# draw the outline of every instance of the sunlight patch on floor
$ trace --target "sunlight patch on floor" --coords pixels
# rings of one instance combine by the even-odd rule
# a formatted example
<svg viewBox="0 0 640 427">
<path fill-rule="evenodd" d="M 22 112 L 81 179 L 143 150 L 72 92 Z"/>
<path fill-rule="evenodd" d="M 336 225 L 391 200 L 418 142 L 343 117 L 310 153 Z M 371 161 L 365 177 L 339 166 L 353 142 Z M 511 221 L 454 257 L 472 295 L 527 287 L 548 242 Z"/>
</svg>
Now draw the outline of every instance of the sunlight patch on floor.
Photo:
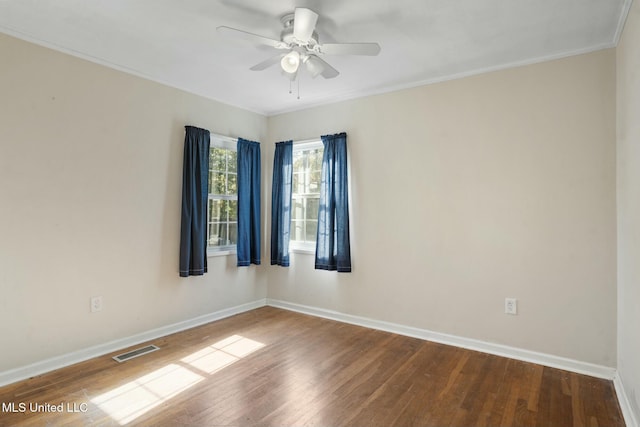
<svg viewBox="0 0 640 427">
<path fill-rule="evenodd" d="M 212 374 L 263 347 L 264 344 L 238 335 L 234 335 L 196 352 L 180 360 L 188 364 L 201 371 Z"/>
<path fill-rule="evenodd" d="M 124 425 L 176 395 L 203 380 L 203 376 L 199 375 L 184 367 L 175 364 L 171 364 L 114 389 L 91 400 L 119 424 Z"/>
<path fill-rule="evenodd" d="M 206 379 L 206 374 L 210 375 L 262 348 L 265 344 L 237 335 L 233 335 L 193 353 L 183 358 L 178 362 L 170 364 L 98 396 L 90 400 L 120 425 L 124 425 L 132 421 L 187 389 Z"/>
</svg>

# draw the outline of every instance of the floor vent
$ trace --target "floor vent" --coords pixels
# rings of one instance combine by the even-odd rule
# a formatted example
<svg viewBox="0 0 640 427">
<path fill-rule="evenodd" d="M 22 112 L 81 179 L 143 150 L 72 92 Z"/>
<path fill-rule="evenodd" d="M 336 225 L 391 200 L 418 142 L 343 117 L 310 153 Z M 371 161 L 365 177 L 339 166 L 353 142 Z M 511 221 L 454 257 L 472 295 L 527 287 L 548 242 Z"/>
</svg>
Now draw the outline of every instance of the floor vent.
<svg viewBox="0 0 640 427">
<path fill-rule="evenodd" d="M 150 345 L 145 347 L 130 351 L 131 352 L 124 353 L 113 357 L 113 359 L 120 363 L 131 359 L 137 357 L 153 352 L 160 349 L 160 348 L 154 345 Z"/>
</svg>

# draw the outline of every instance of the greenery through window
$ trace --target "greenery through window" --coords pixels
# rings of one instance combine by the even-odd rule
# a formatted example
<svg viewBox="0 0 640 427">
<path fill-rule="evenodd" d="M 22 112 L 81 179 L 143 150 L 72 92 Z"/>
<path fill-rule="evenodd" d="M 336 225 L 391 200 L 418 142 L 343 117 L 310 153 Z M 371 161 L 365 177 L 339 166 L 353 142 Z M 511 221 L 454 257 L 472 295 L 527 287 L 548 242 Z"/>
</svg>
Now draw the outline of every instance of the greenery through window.
<svg viewBox="0 0 640 427">
<path fill-rule="evenodd" d="M 219 142 L 212 140 L 209 159 L 209 185 L 208 208 L 208 248 L 215 250 L 227 250 L 234 249 L 237 242 L 237 153 L 235 144 L 224 142 Z"/>
<path fill-rule="evenodd" d="M 291 237 L 291 242 L 300 246 L 310 246 L 316 242 L 320 191 L 321 170 L 323 153 L 323 146 L 321 142 L 317 142 L 301 144 L 293 147 L 293 171 L 292 194 Z"/>
</svg>

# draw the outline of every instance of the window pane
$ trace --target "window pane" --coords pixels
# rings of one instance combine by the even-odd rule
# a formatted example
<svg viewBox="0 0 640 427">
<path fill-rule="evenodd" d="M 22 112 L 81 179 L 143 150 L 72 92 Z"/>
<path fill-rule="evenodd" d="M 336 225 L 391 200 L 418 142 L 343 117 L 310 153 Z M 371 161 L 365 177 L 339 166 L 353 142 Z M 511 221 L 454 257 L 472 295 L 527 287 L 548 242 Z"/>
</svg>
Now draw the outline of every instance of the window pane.
<svg viewBox="0 0 640 427">
<path fill-rule="evenodd" d="M 304 158 L 303 151 L 298 151 L 293 153 L 293 171 L 296 172 L 300 172 L 304 170 Z"/>
<path fill-rule="evenodd" d="M 292 188 L 292 192 L 295 194 L 299 194 L 303 193 L 304 189 L 305 188 L 300 186 L 304 184 L 300 173 L 294 173 L 292 179 L 293 177 Z"/>
<path fill-rule="evenodd" d="M 292 220 L 303 219 L 304 219 L 304 203 L 303 199 L 292 199 L 292 215 L 291 213 Z"/>
<path fill-rule="evenodd" d="M 310 193 L 319 193 L 320 189 L 320 185 L 321 173 L 320 171 L 315 171 L 310 173 L 309 192 Z"/>
<path fill-rule="evenodd" d="M 221 221 L 221 210 L 224 208 L 221 204 L 222 201 L 218 200 L 209 200 L 209 222 L 217 222 Z"/>
<path fill-rule="evenodd" d="M 323 150 L 321 149 L 318 149 L 311 151 L 309 157 L 309 168 L 313 171 L 320 171 L 321 169 L 322 164 Z"/>
<path fill-rule="evenodd" d="M 230 172 L 234 172 L 234 174 L 237 170 L 237 152 L 232 150 L 227 150 L 227 157 L 228 165 L 227 163 L 228 171 Z"/>
<path fill-rule="evenodd" d="M 227 190 L 226 194 L 229 195 L 233 195 L 237 194 L 237 175 L 234 173 L 229 173 L 228 176 Z"/>
<path fill-rule="evenodd" d="M 215 161 L 214 162 L 215 156 L 215 150 L 212 146 L 212 148 L 210 148 L 209 159 L 209 171 L 211 171 L 214 169 L 214 165 Z"/>
<path fill-rule="evenodd" d="M 229 236 L 229 244 L 233 245 L 237 244 L 237 223 L 229 223 L 228 227 L 229 229 L 228 238 Z"/>
<path fill-rule="evenodd" d="M 321 179 L 321 174 L 322 160 L 323 150 L 314 150 L 310 157 L 310 171 L 309 180 L 310 178 L 309 191 L 311 193 L 315 193 L 319 192 L 319 187 Z"/>
<path fill-rule="evenodd" d="M 211 223 L 209 226 L 209 246 L 220 246 L 223 239 L 226 234 L 226 224 L 222 223 Z"/>
<path fill-rule="evenodd" d="M 221 200 L 220 203 L 221 207 L 221 211 L 220 222 L 224 222 L 228 221 L 229 201 L 225 200 Z"/>
<path fill-rule="evenodd" d="M 291 240 L 299 241 L 303 241 L 304 239 L 304 222 L 301 220 L 294 220 L 296 221 L 292 221 L 291 228 L 291 233 L 292 237 Z"/>
<path fill-rule="evenodd" d="M 306 213 L 305 217 L 309 220 L 309 219 L 316 220 L 318 219 L 319 201 L 319 198 L 308 198 L 307 200 Z"/>
<path fill-rule="evenodd" d="M 307 169 L 304 174 L 304 185 L 303 190 L 302 190 L 305 194 L 310 192 L 309 184 L 310 182 L 310 171 Z"/>
<path fill-rule="evenodd" d="M 210 234 L 211 232 L 210 242 L 214 242 L 211 246 L 227 246 L 231 244 L 228 238 L 228 223 L 215 223 L 210 225 Z"/>
<path fill-rule="evenodd" d="M 228 209 L 229 221 L 237 221 L 237 201 L 235 200 L 231 200 L 229 201 L 228 202 Z"/>
<path fill-rule="evenodd" d="M 211 173 L 210 172 L 209 193 L 214 194 L 225 194 L 224 189 L 225 191 L 225 174 L 222 172 L 215 172 Z"/>
<path fill-rule="evenodd" d="M 305 240 L 308 242 L 315 242 L 316 240 L 317 228 L 317 221 L 310 220 L 312 221 L 306 221 L 306 236 Z"/>
<path fill-rule="evenodd" d="M 219 171 L 225 171 L 226 154 L 227 150 L 215 147 L 210 148 L 210 155 L 209 160 L 210 170 Z"/>
</svg>

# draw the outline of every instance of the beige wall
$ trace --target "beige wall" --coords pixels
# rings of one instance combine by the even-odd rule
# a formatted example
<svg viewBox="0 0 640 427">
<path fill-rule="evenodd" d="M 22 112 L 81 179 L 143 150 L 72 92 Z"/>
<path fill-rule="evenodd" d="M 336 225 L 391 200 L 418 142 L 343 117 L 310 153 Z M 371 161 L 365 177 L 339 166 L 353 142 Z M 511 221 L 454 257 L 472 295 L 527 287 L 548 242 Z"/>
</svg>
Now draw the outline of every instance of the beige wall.
<svg viewBox="0 0 640 427">
<path fill-rule="evenodd" d="M 0 287 L 0 323 L 6 326 L 2 347 L 14 349 L 0 356 L 1 371 L 262 298 L 268 297 L 611 366 L 616 365 L 615 158 L 615 56 L 610 50 L 266 118 L 0 35 L 0 202 Z M 312 255 L 293 254 L 291 269 L 265 266 L 236 269 L 234 257 L 210 258 L 210 273 L 202 278 L 179 279 L 177 275 L 183 132 L 186 123 L 221 133 L 263 141 L 263 211 L 269 211 L 273 142 L 286 139 L 303 139 L 340 131 L 348 132 L 352 172 L 352 274 L 314 271 Z M 88 308 L 90 295 L 103 295 L 105 311 L 90 315 Z M 519 298 L 519 316 L 503 314 L 504 297 Z M 265 215 L 263 264 L 268 264 L 269 215 Z"/>
<path fill-rule="evenodd" d="M 214 132 L 265 141 L 267 118 L 173 89 L 5 36 L 0 34 L 0 272 L 0 322 L 2 329 L 0 372 L 73 351 L 266 297 L 265 266 L 236 269 L 234 257 L 209 258 L 210 273 L 204 277 L 184 279 L 177 277 L 184 124 L 193 124 Z M 104 296 L 104 311 L 90 315 L 89 298 L 94 295 Z"/>
<path fill-rule="evenodd" d="M 277 299 L 555 355 L 612 367 L 616 365 L 615 69 L 615 50 L 605 51 L 331 105 L 269 118 L 269 140 L 305 139 L 339 131 L 347 131 L 351 169 L 353 274 L 341 274 L 313 270 L 313 255 L 293 254 L 291 268 L 269 268 L 269 298 Z M 504 297 L 518 297 L 520 314 L 512 317 L 503 313 Z M 269 149 L 268 168 L 272 163 L 273 148 Z"/>
<path fill-rule="evenodd" d="M 617 124 L 618 234 L 618 371 L 636 419 L 640 421 L 640 250 L 640 76 L 638 72 L 640 65 L 640 7 L 637 1 L 632 5 L 621 40 L 617 49 Z"/>
</svg>

